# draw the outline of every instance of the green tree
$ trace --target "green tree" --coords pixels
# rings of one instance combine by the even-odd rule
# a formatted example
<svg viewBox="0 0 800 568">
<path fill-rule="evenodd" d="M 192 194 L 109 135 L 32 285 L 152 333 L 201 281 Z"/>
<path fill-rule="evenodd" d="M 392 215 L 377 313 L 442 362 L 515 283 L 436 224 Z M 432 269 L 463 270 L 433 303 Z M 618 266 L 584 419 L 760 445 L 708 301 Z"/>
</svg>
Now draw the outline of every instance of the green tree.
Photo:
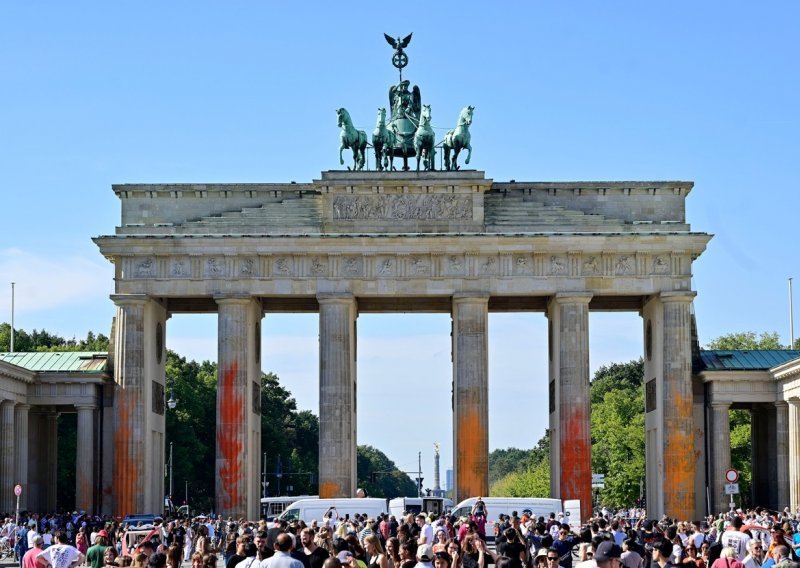
<svg viewBox="0 0 800 568">
<path fill-rule="evenodd" d="M 44 330 L 34 330 L 29 333 L 22 329 L 14 329 L 14 350 L 18 352 L 45 351 L 93 351 L 104 352 L 108 350 L 109 344 L 109 338 L 102 334 L 95 334 L 89 330 L 86 338 L 82 340 L 71 339 L 67 340 L 60 336 Z M 0 323 L 0 352 L 10 352 L 10 345 L 11 327 L 9 323 Z"/>
<path fill-rule="evenodd" d="M 489 454 L 489 480 L 490 486 L 511 473 L 523 473 L 538 465 L 542 460 L 549 456 L 549 433 L 546 432 L 544 436 L 539 440 L 534 448 L 529 450 L 524 450 L 516 448 L 496 449 Z"/>
<path fill-rule="evenodd" d="M 491 486 L 490 491 L 490 496 L 497 497 L 550 497 L 550 461 L 548 455 L 527 471 L 521 472 L 515 471 L 508 474 Z"/>
<path fill-rule="evenodd" d="M 611 391 L 620 390 L 632 392 L 638 390 L 642 385 L 644 373 L 644 363 L 642 358 L 625 363 L 613 363 L 607 366 L 600 367 L 596 372 L 591 382 L 590 395 L 592 405 L 604 401 L 605 394 Z"/>
<path fill-rule="evenodd" d="M 399 470 L 393 461 L 388 458 L 383 452 L 369 445 L 358 445 L 357 450 L 357 467 L 358 487 L 363 488 L 370 497 L 382 497 L 386 498 L 403 497 L 414 497 L 418 495 L 416 483 L 405 473 Z"/>
<path fill-rule="evenodd" d="M 262 375 L 261 395 L 262 427 L 262 452 L 266 454 L 267 472 L 270 494 L 310 494 L 317 493 L 319 428 L 318 418 L 309 411 L 298 412 L 296 402 L 289 391 L 281 385 L 277 376 L 272 373 Z M 278 466 L 280 460 L 280 471 Z M 288 487 L 292 488 L 290 493 Z"/>
<path fill-rule="evenodd" d="M 781 344 L 778 332 L 763 332 L 759 334 L 752 331 L 730 333 L 716 338 L 710 341 L 705 347 L 705 349 L 714 350 L 756 350 L 787 349 Z"/>
<path fill-rule="evenodd" d="M 600 499 L 605 505 L 620 506 L 631 505 L 640 494 L 640 481 L 644 478 L 645 468 L 645 423 L 643 381 L 644 372 L 643 359 L 623 363 L 617 363 L 599 368 L 591 382 L 590 393 L 591 402 L 592 468 L 593 472 L 605 474 L 605 488 L 600 491 Z"/>
<path fill-rule="evenodd" d="M 182 502 L 178 495 L 183 496 L 188 486 L 189 499 L 193 506 L 205 511 L 214 507 L 215 468 L 216 406 L 217 374 L 216 364 L 208 361 L 200 363 L 189 361 L 172 351 L 168 351 L 166 360 L 167 396 L 173 394 L 177 400 L 176 409 L 166 411 L 166 450 L 169 451 L 169 444 L 173 442 L 173 476 L 176 502 Z M 168 491 L 168 482 L 165 478 L 165 495 Z"/>
</svg>

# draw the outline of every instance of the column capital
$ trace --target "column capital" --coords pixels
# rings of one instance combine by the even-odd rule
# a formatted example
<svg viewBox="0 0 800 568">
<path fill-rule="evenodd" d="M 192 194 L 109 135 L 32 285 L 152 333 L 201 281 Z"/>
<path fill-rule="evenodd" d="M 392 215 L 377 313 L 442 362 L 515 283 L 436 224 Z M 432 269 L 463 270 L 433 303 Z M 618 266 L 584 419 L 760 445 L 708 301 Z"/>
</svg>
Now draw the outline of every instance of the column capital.
<svg viewBox="0 0 800 568">
<path fill-rule="evenodd" d="M 145 294 L 111 294 L 110 298 L 117 307 L 130 306 L 140 306 L 145 304 L 151 298 Z"/>
<path fill-rule="evenodd" d="M 488 304 L 491 295 L 487 292 L 460 292 L 452 296 L 453 303 L 484 303 Z"/>
<path fill-rule="evenodd" d="M 788 402 L 783 400 L 780 400 L 773 403 L 776 408 L 788 408 L 789 404 Z"/>
<path fill-rule="evenodd" d="M 219 305 L 223 304 L 228 305 L 245 305 L 253 301 L 257 301 L 255 297 L 248 294 L 222 294 L 213 296 L 214 301 Z"/>
<path fill-rule="evenodd" d="M 718 409 L 722 410 L 723 408 L 728 409 L 730 408 L 731 404 L 731 402 L 725 401 L 712 401 L 710 404 L 711 408 Z"/>
<path fill-rule="evenodd" d="M 99 407 L 95 404 L 75 404 L 74 407 L 77 411 L 90 411 L 95 410 Z"/>
<path fill-rule="evenodd" d="M 550 301 L 560 304 L 572 303 L 579 304 L 588 304 L 591 300 L 594 294 L 587 292 L 559 292 L 550 297 Z"/>
<path fill-rule="evenodd" d="M 352 304 L 355 300 L 355 296 L 351 293 L 344 292 L 346 293 L 321 293 L 316 296 L 318 303 L 323 304 L 334 304 L 338 303 L 345 304 Z"/>
<path fill-rule="evenodd" d="M 15 410 L 22 411 L 27 411 L 31 409 L 31 405 L 24 403 L 19 404 L 15 405 Z"/>
<path fill-rule="evenodd" d="M 697 295 L 697 293 L 693 291 L 676 291 L 674 292 L 662 292 L 658 294 L 659 299 L 664 303 L 691 303 Z"/>
<path fill-rule="evenodd" d="M 14 400 L 3 400 L 0 404 L 0 408 L 14 407 L 16 403 Z"/>
</svg>

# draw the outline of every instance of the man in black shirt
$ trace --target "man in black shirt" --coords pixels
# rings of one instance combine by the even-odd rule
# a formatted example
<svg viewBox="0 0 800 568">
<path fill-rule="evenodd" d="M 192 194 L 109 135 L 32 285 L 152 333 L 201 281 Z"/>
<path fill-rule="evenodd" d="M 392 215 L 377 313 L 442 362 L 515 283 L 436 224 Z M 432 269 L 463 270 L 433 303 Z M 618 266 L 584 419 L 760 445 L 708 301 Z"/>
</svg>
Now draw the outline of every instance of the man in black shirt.
<svg viewBox="0 0 800 568">
<path fill-rule="evenodd" d="M 234 568 L 239 562 L 243 561 L 246 557 L 245 550 L 245 546 L 248 540 L 241 536 L 236 538 L 236 545 L 234 554 L 228 557 L 227 561 L 225 563 L 225 568 Z"/>
<path fill-rule="evenodd" d="M 308 559 L 310 568 L 322 568 L 325 561 L 329 556 L 328 551 L 318 546 L 314 542 L 314 531 L 310 528 L 306 527 L 301 531 L 300 538 L 302 546 L 302 550 Z"/>
</svg>

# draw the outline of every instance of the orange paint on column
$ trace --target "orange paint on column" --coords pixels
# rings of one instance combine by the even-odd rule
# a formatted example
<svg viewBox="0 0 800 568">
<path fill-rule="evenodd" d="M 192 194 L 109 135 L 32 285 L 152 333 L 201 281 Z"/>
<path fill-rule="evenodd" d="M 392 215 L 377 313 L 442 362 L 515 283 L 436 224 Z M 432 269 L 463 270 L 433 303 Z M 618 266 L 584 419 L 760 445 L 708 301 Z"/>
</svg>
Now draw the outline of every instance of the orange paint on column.
<svg viewBox="0 0 800 568">
<path fill-rule="evenodd" d="M 693 403 L 691 393 L 687 396 L 676 380 L 669 387 L 671 400 L 669 414 L 665 419 L 664 478 L 664 496 L 665 514 L 673 518 L 689 519 L 694 517 L 694 501 L 693 497 L 695 468 L 697 457 L 694 446 L 693 431 Z"/>
<path fill-rule="evenodd" d="M 457 445 L 456 451 L 457 473 L 457 494 L 461 499 L 470 496 L 483 496 L 488 495 L 487 477 L 488 465 L 488 455 L 487 432 L 480 419 L 480 413 L 474 408 L 459 410 L 457 420 Z"/>
<path fill-rule="evenodd" d="M 320 482 L 319 489 L 319 497 L 324 499 L 327 498 L 332 498 L 339 497 L 342 493 L 340 484 L 330 481 Z"/>
<path fill-rule="evenodd" d="M 116 481 L 114 489 L 116 496 L 116 506 L 115 513 L 120 516 L 135 514 L 135 496 L 142 488 L 140 483 L 138 466 L 141 458 L 130 454 L 135 453 L 136 448 L 132 422 L 134 418 L 135 402 L 133 393 L 128 392 L 118 387 L 116 395 L 117 400 L 116 407 L 116 427 L 114 433 L 114 476 Z"/>
<path fill-rule="evenodd" d="M 592 507 L 591 480 L 591 445 L 589 419 L 583 405 L 571 405 L 566 404 L 561 407 L 560 457 L 561 467 L 560 490 L 562 500 L 577 499 L 581 500 L 581 515 L 583 520 L 590 518 Z"/>
<path fill-rule="evenodd" d="M 223 371 L 219 386 L 219 404 L 217 438 L 219 457 L 222 461 L 217 472 L 221 482 L 219 489 L 222 495 L 222 505 L 225 509 L 242 508 L 240 488 L 243 488 L 245 474 L 243 454 L 245 433 L 244 414 L 245 410 L 242 389 L 237 385 L 238 371 L 238 364 L 235 362 Z"/>
</svg>

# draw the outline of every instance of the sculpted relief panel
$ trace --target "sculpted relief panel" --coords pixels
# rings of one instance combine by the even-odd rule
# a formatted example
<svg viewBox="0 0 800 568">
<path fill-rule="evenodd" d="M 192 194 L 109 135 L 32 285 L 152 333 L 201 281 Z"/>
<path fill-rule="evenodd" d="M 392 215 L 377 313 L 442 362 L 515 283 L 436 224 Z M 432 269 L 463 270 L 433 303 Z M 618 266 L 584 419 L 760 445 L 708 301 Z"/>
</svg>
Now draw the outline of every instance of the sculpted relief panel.
<svg viewBox="0 0 800 568">
<path fill-rule="evenodd" d="M 215 255 L 201 256 L 129 257 L 124 260 L 124 279 L 142 280 L 161 279 L 177 280 L 203 278 L 208 279 L 232 279 L 339 278 L 350 279 L 373 278 L 433 278 L 528 277 L 539 278 L 600 277 L 604 278 L 665 276 L 669 277 L 686 276 L 690 261 L 678 254 L 607 253 L 565 254 L 544 252 L 485 254 L 474 252 L 427 254 L 386 253 L 375 255 L 321 253 L 312 255 L 272 254 L 239 257 Z"/>
<path fill-rule="evenodd" d="M 467 195 L 441 194 L 404 194 L 400 195 L 344 195 L 336 196 L 333 201 L 333 218 L 341 220 L 472 220 L 472 197 Z"/>
</svg>

